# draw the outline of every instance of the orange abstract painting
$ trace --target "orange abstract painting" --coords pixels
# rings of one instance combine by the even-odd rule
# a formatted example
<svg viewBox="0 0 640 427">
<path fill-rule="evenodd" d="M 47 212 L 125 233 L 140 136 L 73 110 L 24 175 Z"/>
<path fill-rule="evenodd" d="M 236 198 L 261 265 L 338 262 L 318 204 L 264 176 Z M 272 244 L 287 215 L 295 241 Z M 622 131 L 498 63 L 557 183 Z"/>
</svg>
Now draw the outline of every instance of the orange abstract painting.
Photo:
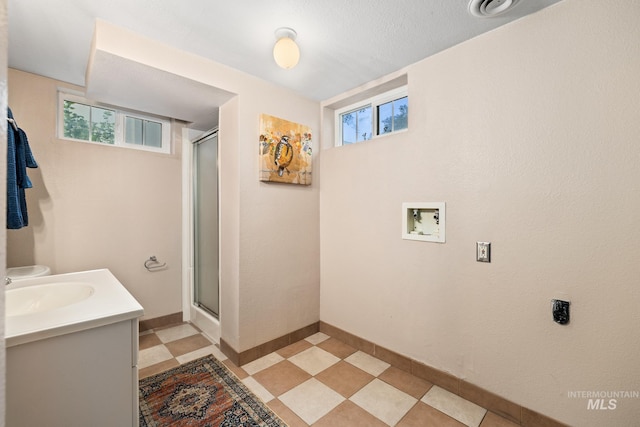
<svg viewBox="0 0 640 427">
<path fill-rule="evenodd" d="M 265 114 L 261 114 L 260 121 L 259 153 L 260 157 L 260 180 L 263 181 L 310 185 L 312 176 L 312 135 L 309 127 Z"/>
</svg>

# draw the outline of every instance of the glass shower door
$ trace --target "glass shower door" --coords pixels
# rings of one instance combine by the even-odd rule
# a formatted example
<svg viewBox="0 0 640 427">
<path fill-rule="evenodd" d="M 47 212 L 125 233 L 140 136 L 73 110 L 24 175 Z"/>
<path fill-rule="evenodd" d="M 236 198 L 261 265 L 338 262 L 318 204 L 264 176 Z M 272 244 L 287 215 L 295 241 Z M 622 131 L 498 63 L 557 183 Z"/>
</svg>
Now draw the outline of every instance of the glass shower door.
<svg viewBox="0 0 640 427">
<path fill-rule="evenodd" d="M 217 131 L 194 142 L 194 180 L 193 184 L 194 194 L 194 304 L 217 318 L 219 314 L 219 246 L 218 213 L 218 144 Z"/>
</svg>

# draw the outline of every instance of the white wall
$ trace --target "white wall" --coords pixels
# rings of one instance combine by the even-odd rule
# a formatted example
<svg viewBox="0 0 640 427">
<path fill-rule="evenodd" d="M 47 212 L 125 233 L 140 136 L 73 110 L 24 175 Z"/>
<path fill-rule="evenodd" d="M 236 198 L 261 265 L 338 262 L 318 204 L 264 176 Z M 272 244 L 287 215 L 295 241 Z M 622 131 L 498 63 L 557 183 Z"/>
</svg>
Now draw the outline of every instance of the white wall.
<svg viewBox="0 0 640 427">
<path fill-rule="evenodd" d="M 639 390 L 640 340 L 638 333 L 640 296 L 638 255 L 640 236 L 639 145 L 640 77 L 640 2 L 620 2 L 605 8 L 599 2 L 566 1 L 455 47 L 409 67 L 410 131 L 359 145 L 325 149 L 321 154 L 321 320 L 459 377 L 513 401 L 567 423 L 580 426 L 635 425 L 640 408 L 640 399 L 619 399 L 615 411 L 587 410 L 587 399 L 567 398 L 571 390 Z M 446 244 L 401 240 L 401 202 L 442 201 L 447 203 Z M 571 299 L 571 324 L 562 327 L 552 321 L 550 299 L 560 296 Z M 492 264 L 475 262 L 475 241 L 492 241 Z"/>
<path fill-rule="evenodd" d="M 221 107 L 219 140 L 220 160 L 221 298 L 221 337 L 239 353 L 319 321 L 319 168 L 314 169 L 313 185 L 307 186 L 284 185 L 259 182 L 258 169 L 259 114 L 264 113 L 307 125 L 317 134 L 319 129 L 319 104 L 251 76 L 189 53 L 180 51 L 103 22 L 98 22 L 98 37 L 94 40 L 100 50 L 131 58 L 140 63 L 233 93 L 238 95 Z M 313 143 L 317 153 L 318 142 Z"/>
<path fill-rule="evenodd" d="M 181 125 L 174 123 L 174 154 L 168 155 L 58 139 L 56 135 L 57 93 L 59 87 L 79 88 L 37 75 L 9 69 L 9 104 L 20 126 L 27 134 L 32 151 L 39 167 L 26 171 L 33 182 L 33 188 L 26 190 L 30 226 L 17 230 L 9 230 L 7 241 L 7 262 L 9 266 L 40 264 L 48 265 L 55 274 L 102 268 L 109 268 L 145 308 L 145 318 L 152 318 L 181 311 L 180 297 L 181 189 Z M 153 255 L 168 265 L 168 269 L 150 273 L 144 267 L 144 261 Z"/>
<path fill-rule="evenodd" d="M 221 107 L 219 143 L 220 151 L 221 261 L 221 334 L 223 339 L 237 351 L 241 352 L 315 322 L 319 319 L 319 174 L 316 166 L 312 186 L 281 185 L 259 182 L 258 177 L 258 156 L 259 114 L 264 113 L 307 125 L 317 134 L 319 127 L 319 104 L 248 75 L 185 52 L 178 51 L 158 43 L 129 34 L 123 39 L 111 36 L 101 49 L 122 52 L 133 45 L 141 47 L 135 51 L 136 61 L 237 94 L 236 98 Z M 287 275 L 279 274 L 284 259 Z M 314 141 L 314 148 L 317 153 L 318 142 Z"/>
<path fill-rule="evenodd" d="M 222 338 L 239 352 L 249 349 L 311 324 L 319 320 L 319 177 L 317 165 L 314 166 L 312 186 L 302 186 L 259 182 L 258 177 L 257 136 L 259 132 L 259 114 L 265 113 L 310 126 L 316 135 L 319 128 L 319 105 L 315 102 L 302 99 L 256 79 L 247 78 L 238 97 L 221 107 L 219 145 L 220 149 L 221 257 L 222 295 L 221 313 Z M 314 150 L 320 144 L 314 139 Z"/>
<path fill-rule="evenodd" d="M 234 98 L 221 108 L 219 143 L 220 149 L 221 253 L 221 333 L 226 342 L 240 352 L 319 321 L 319 174 L 316 168 L 312 186 L 277 185 L 258 182 L 259 114 L 265 113 L 310 126 L 315 134 L 319 128 L 319 104 L 238 71 L 140 36 L 98 20 L 94 43 L 99 50 L 134 62 L 237 94 Z M 181 311 L 180 255 L 181 169 L 180 143 L 174 156 L 165 156 L 57 140 L 55 136 L 55 93 L 58 82 L 12 69 L 10 78 L 12 107 L 30 136 L 30 143 L 41 168 L 31 171 L 35 189 L 28 190 L 33 224 L 9 238 L 10 252 L 20 251 L 13 262 L 36 262 L 50 265 L 58 272 L 108 266 L 145 308 L 145 316 L 150 318 Z M 147 273 L 142 263 L 151 254 L 171 267 L 163 273 Z M 284 275 L 274 271 L 284 260 L 288 273 Z"/>
</svg>

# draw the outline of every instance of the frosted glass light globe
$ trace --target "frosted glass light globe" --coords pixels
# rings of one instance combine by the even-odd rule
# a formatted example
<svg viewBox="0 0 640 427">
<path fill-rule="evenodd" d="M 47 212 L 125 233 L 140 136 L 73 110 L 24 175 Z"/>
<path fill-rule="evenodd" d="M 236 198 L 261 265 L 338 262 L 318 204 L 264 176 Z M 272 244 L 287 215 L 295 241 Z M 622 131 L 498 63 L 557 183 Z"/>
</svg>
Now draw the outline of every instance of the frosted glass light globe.
<svg viewBox="0 0 640 427">
<path fill-rule="evenodd" d="M 293 68 L 298 63 L 300 56 L 299 48 L 295 42 L 295 41 L 287 37 L 279 39 L 276 43 L 273 50 L 273 55 L 276 62 L 279 66 L 285 69 Z"/>
</svg>

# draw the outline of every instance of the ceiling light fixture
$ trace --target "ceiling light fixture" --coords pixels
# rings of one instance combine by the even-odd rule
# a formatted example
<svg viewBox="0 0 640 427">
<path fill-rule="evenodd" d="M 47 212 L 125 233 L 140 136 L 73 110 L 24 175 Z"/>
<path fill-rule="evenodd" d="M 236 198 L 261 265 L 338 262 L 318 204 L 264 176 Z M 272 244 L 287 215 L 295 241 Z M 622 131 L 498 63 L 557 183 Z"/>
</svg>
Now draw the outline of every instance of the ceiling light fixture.
<svg viewBox="0 0 640 427">
<path fill-rule="evenodd" d="M 515 6 L 518 2 L 518 0 L 471 0 L 469 4 L 469 12 L 476 17 L 487 18 L 497 16 L 506 12 Z"/>
<path fill-rule="evenodd" d="M 281 67 L 285 69 L 290 69 L 296 66 L 300 57 L 300 53 L 298 45 L 294 42 L 297 35 L 296 31 L 287 27 L 281 27 L 276 30 L 275 34 L 277 41 L 273 50 L 273 55 L 276 63 Z"/>
</svg>

